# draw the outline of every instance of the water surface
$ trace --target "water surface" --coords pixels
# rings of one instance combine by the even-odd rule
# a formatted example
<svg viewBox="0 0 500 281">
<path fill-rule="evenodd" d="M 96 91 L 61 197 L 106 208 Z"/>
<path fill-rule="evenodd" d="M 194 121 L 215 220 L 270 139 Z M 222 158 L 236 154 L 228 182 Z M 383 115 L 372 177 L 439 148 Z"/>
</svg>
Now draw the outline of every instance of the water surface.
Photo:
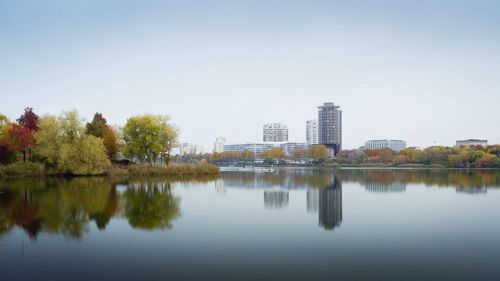
<svg viewBox="0 0 500 281">
<path fill-rule="evenodd" d="M 0 280 L 305 280 L 500 280 L 500 179 L 500 173 L 496 171 L 444 171 L 281 169 L 273 173 L 225 173 L 220 177 L 189 180 L 156 178 L 120 179 L 93 178 L 12 180 L 0 182 Z"/>
</svg>

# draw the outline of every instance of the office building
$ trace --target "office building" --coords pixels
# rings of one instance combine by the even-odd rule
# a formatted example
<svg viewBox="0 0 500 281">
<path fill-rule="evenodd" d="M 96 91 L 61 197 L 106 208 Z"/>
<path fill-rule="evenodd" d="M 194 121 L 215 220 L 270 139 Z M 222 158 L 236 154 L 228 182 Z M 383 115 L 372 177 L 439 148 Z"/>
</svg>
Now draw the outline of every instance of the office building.
<svg viewBox="0 0 500 281">
<path fill-rule="evenodd" d="M 318 107 L 318 143 L 326 146 L 330 151 L 332 157 L 335 157 L 340 151 L 342 147 L 342 113 L 339 106 L 334 105 L 334 103 L 324 103 L 323 105 Z"/>
<path fill-rule="evenodd" d="M 186 155 L 192 155 L 203 154 L 204 151 L 202 146 L 200 145 L 193 144 L 187 143 L 182 143 L 179 147 L 179 153 L 181 156 Z"/>
<path fill-rule="evenodd" d="M 224 152 L 225 138 L 221 136 L 217 137 L 215 142 L 214 145 L 214 152 L 216 153 L 220 153 Z"/>
<path fill-rule="evenodd" d="M 456 142 L 456 146 L 486 146 L 488 145 L 487 140 L 473 139 L 470 139 L 466 140 L 457 140 Z"/>
<path fill-rule="evenodd" d="M 307 145 L 313 145 L 318 144 L 318 127 L 317 120 L 315 119 L 311 120 L 306 121 L 306 141 Z"/>
<path fill-rule="evenodd" d="M 286 125 L 279 123 L 268 123 L 263 126 L 263 141 L 266 142 L 284 142 L 288 141 L 288 129 Z"/>
<path fill-rule="evenodd" d="M 365 149 L 371 150 L 374 149 L 390 149 L 396 152 L 398 152 L 406 148 L 406 142 L 402 140 L 393 140 L 386 139 L 382 140 L 369 140 L 365 142 L 364 150 Z"/>
</svg>

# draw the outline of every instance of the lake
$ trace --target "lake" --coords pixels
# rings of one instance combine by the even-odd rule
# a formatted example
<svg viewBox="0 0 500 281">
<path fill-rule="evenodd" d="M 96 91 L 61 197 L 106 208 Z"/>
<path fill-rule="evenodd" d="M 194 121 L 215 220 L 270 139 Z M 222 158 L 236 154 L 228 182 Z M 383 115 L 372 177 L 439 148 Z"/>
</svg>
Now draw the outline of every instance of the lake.
<svg viewBox="0 0 500 281">
<path fill-rule="evenodd" d="M 418 170 L 337 170 L 305 168 L 283 168 L 271 173 L 224 172 L 221 176 L 195 179 L 131 178 L 20 179 L 0 182 L 0 280 L 327 280 L 500 280 L 500 171 Z"/>
</svg>

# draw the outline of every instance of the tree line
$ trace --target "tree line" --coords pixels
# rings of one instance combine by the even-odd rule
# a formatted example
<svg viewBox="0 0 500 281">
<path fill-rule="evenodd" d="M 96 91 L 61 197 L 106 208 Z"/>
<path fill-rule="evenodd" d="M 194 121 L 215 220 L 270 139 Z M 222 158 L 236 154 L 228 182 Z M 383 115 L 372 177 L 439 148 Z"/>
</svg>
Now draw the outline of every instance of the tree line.
<svg viewBox="0 0 500 281">
<path fill-rule="evenodd" d="M 126 124 L 120 128 L 109 125 L 101 113 L 95 113 L 91 122 L 86 122 L 76 110 L 64 111 L 59 116 L 47 115 L 40 116 L 34 112 L 33 108 L 27 107 L 17 120 L 12 121 L 4 115 L 0 114 L 0 164 L 33 163 L 41 164 L 55 173 L 68 174 L 96 174 L 103 173 L 115 161 L 121 156 L 131 160 L 152 165 L 161 162 L 165 165 L 169 165 L 171 157 L 172 148 L 176 146 L 178 141 L 178 129 L 170 122 L 170 118 L 166 115 L 143 114 L 128 118 Z"/>
<path fill-rule="evenodd" d="M 396 152 L 389 149 L 361 150 L 362 149 L 344 150 L 340 152 L 337 158 L 337 163 L 342 164 L 360 165 L 367 164 L 404 165 L 433 165 L 454 168 L 500 168 L 500 145 L 493 145 L 489 146 L 466 146 L 462 147 L 456 146 L 452 147 L 438 146 L 429 147 L 424 149 L 409 148 Z"/>
</svg>

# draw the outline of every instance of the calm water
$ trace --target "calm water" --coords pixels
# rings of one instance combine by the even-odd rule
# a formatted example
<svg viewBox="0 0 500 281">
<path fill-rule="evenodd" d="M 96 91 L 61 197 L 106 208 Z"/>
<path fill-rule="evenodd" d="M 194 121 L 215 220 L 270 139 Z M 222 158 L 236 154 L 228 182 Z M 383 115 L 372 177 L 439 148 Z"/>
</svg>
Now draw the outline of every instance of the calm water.
<svg viewBox="0 0 500 281">
<path fill-rule="evenodd" d="M 177 181 L 154 178 L 113 180 L 96 178 L 0 181 L 0 280 L 306 280 L 500 280 L 500 172 L 345 170 L 337 171 L 314 169 L 284 169 L 273 173 L 225 173 L 219 178 L 204 178 L 193 181 Z"/>
</svg>

